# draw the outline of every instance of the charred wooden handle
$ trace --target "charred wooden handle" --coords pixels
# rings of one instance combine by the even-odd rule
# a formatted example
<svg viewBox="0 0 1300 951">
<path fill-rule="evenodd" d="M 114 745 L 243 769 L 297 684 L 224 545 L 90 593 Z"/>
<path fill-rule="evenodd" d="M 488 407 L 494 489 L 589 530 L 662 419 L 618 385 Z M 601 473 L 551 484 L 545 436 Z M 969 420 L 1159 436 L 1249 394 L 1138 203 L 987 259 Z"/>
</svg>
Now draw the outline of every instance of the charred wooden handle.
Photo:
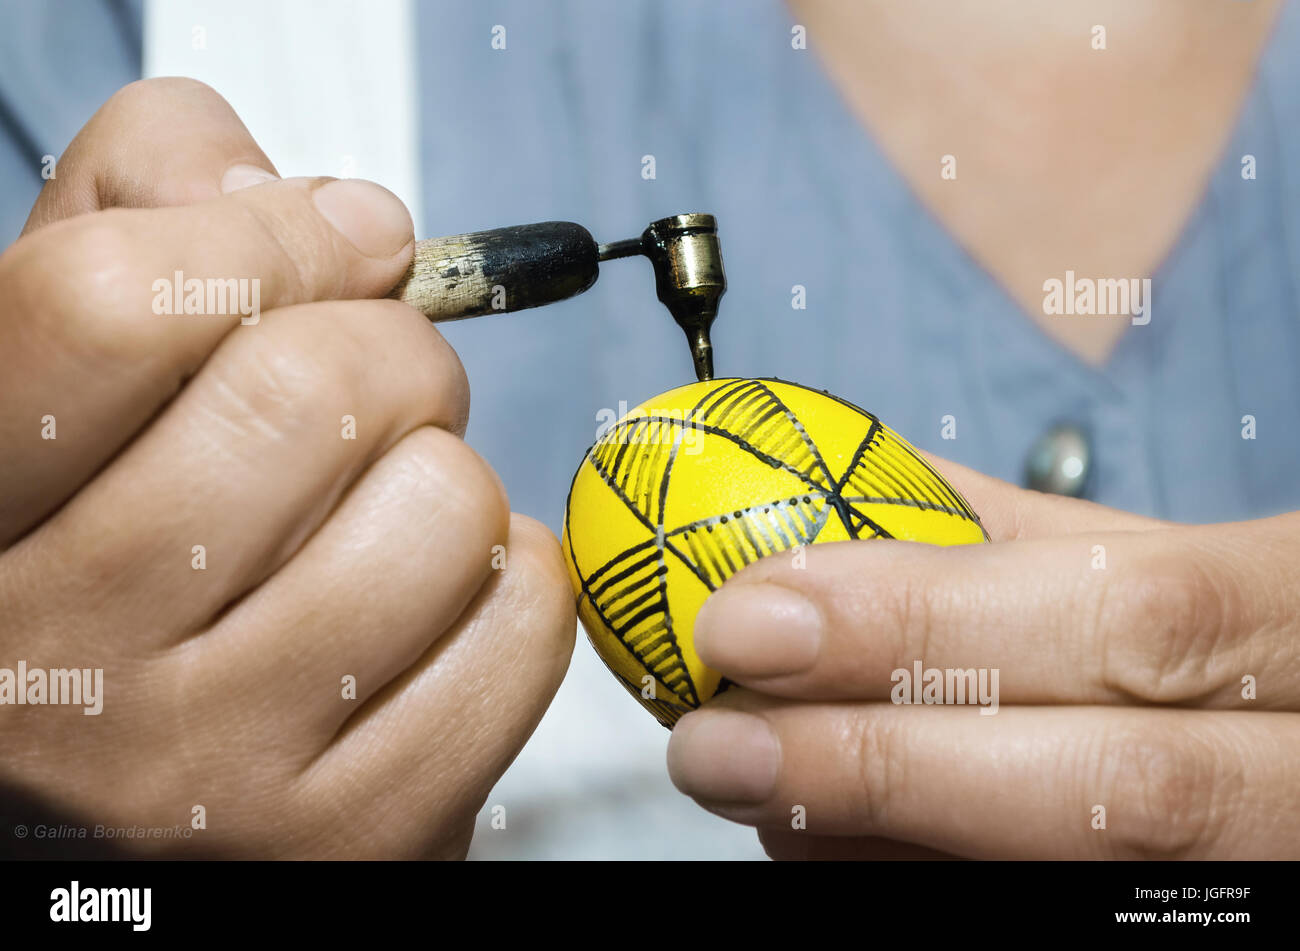
<svg viewBox="0 0 1300 951">
<path fill-rule="evenodd" d="M 411 268 L 390 296 L 413 305 L 434 322 L 452 320 L 497 312 L 510 312 L 542 305 L 577 295 L 590 287 L 598 276 L 598 246 L 587 229 L 575 223 L 554 221 L 417 241 Z"/>
</svg>

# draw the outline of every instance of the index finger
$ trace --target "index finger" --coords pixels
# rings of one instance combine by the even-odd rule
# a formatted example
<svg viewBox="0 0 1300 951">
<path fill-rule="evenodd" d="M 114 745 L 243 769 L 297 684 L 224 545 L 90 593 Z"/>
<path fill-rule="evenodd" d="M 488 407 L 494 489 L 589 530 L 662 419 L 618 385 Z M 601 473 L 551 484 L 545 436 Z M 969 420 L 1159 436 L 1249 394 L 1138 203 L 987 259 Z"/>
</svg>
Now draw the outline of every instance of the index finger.
<svg viewBox="0 0 1300 951">
<path fill-rule="evenodd" d="M 1294 614 L 1293 596 L 1271 581 L 1277 565 L 1294 560 L 1293 521 L 1281 524 L 1178 528 L 1146 533 L 1103 533 L 982 545 L 943 547 L 891 541 L 847 542 L 809 547 L 801 569 L 784 559 L 765 559 L 741 572 L 704 603 L 693 630 L 700 659 L 729 678 L 770 695 L 806 699 L 891 699 L 903 703 L 1051 704 L 1168 704 L 1220 708 L 1300 709 L 1300 674 L 1275 659 L 1286 654 L 1290 632 L 1271 619 Z M 1243 696 L 1242 676 L 1265 673 L 1270 681 L 1267 694 Z"/>
</svg>

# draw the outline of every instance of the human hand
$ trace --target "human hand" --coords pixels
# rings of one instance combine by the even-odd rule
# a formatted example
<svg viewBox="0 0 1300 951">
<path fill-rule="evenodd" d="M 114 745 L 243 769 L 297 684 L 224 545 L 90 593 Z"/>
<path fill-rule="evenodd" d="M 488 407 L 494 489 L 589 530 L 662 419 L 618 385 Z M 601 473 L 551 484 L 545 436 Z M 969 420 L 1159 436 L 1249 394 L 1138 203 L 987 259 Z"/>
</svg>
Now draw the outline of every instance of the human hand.
<svg viewBox="0 0 1300 951">
<path fill-rule="evenodd" d="M 189 838 L 132 841 L 147 854 L 295 857 L 464 856 L 478 807 L 538 722 L 566 670 L 575 624 L 559 547 L 547 529 L 511 513 L 492 469 L 461 441 L 470 396 L 456 353 L 416 310 L 383 298 L 411 261 L 411 216 L 396 197 L 371 183 L 314 179 L 281 180 L 223 99 L 195 81 L 165 80 L 132 84 L 102 107 L 62 157 L 22 236 L 0 259 L 0 605 L 0 667 L 102 669 L 102 713 L 87 716 L 82 705 L 0 705 L 0 791 L 88 825 L 190 828 L 198 805 L 207 825 Z M 155 314 L 157 282 L 177 275 L 259 288 L 260 317 Z M 16 845 L 6 828 L 0 851 Z"/>
<path fill-rule="evenodd" d="M 740 684 L 677 723 L 669 745 L 669 770 L 678 787 L 715 813 L 756 827 L 769 854 L 777 858 L 1220 858 L 1300 856 L 1300 813 L 1293 795 L 1300 775 L 1300 513 L 1236 524 L 1180 527 L 1082 502 L 1030 492 L 931 457 L 979 512 L 994 544 L 944 548 L 889 540 L 809 546 L 803 571 L 786 558 L 769 557 L 740 572 L 706 602 L 695 624 L 695 646 L 703 660 Z M 924 669 L 996 672 L 1000 707 L 990 716 L 968 706 L 895 704 L 890 696 L 913 696 L 910 682 L 918 660 Z"/>
</svg>

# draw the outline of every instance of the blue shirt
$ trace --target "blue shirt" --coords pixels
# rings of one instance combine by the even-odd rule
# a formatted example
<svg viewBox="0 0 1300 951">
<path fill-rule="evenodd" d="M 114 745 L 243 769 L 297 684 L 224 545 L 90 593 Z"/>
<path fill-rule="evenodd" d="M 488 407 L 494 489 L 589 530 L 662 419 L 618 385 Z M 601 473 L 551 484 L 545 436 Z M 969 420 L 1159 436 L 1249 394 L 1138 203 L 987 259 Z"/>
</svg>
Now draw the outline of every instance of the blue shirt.
<svg viewBox="0 0 1300 951">
<path fill-rule="evenodd" d="M 1217 170 L 1174 248 L 1154 276 L 1152 323 L 1130 328 L 1104 367 L 1090 367 L 1047 336 L 924 209 L 846 107 L 811 50 L 791 49 L 791 17 L 781 0 L 712 3 L 654 0 L 462 3 L 419 6 L 422 95 L 422 141 L 426 218 L 440 235 L 547 218 L 579 220 L 603 242 L 635 235 L 655 217 L 697 209 L 717 214 L 729 285 L 714 331 L 718 375 L 776 376 L 831 390 L 867 408 L 921 447 L 1004 479 L 1020 481 L 1029 446 L 1056 420 L 1076 422 L 1091 433 L 1095 456 L 1091 497 L 1113 507 L 1183 521 L 1234 520 L 1300 509 L 1300 373 L 1300 95 L 1300 8 L 1286 4 Z M 543 309 L 441 327 L 467 366 L 474 395 L 469 440 L 503 475 L 514 507 L 558 529 L 568 480 L 597 431 L 599 410 L 631 405 L 691 378 L 684 338 L 655 298 L 649 265 L 635 259 L 604 264 L 600 281 L 582 297 Z M 41 154 L 57 154 L 105 97 L 139 75 L 139 2 L 5 5 L 0 61 L 0 173 L 10 185 L 0 201 L 0 229 L 15 236 L 40 185 Z M 507 50 L 495 50 L 486 39 L 496 23 L 507 25 Z M 1258 178 L 1242 179 L 1241 156 L 1254 155 Z M 806 287 L 807 310 L 791 308 L 793 285 Z M 941 439 L 943 417 L 953 416 L 957 439 Z M 1242 439 L 1243 416 L 1254 417 L 1257 439 Z M 646 155 L 654 156 L 655 179 L 641 176 Z"/>
</svg>

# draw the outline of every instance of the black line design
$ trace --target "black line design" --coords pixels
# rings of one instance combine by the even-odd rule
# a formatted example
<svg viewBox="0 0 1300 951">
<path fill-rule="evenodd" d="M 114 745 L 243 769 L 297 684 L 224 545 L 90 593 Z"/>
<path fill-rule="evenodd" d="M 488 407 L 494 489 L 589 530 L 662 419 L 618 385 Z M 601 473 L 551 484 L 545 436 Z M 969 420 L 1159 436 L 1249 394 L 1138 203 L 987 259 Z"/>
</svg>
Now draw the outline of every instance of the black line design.
<svg viewBox="0 0 1300 951">
<path fill-rule="evenodd" d="M 719 380 L 682 419 L 657 414 L 623 419 L 589 450 L 586 461 L 652 537 L 615 555 L 590 575 L 583 576 L 573 549 L 567 510 L 565 527 L 573 563 L 589 608 L 601 623 L 673 699 L 643 699 L 641 688 L 610 668 L 628 690 L 668 728 L 683 714 L 702 702 L 677 639 L 667 595 L 668 556 L 677 559 L 711 591 L 757 559 L 814 543 L 833 511 L 851 538 L 891 538 L 891 534 L 858 507 L 862 505 L 900 505 L 938 512 L 980 524 L 977 516 L 944 478 L 869 412 L 827 392 L 813 390 L 846 406 L 870 420 L 869 429 L 838 481 L 802 424 L 764 380 Z M 726 439 L 766 465 L 797 477 L 805 488 L 796 494 L 668 529 L 664 520 L 671 476 L 684 438 L 690 430 Z"/>
</svg>

